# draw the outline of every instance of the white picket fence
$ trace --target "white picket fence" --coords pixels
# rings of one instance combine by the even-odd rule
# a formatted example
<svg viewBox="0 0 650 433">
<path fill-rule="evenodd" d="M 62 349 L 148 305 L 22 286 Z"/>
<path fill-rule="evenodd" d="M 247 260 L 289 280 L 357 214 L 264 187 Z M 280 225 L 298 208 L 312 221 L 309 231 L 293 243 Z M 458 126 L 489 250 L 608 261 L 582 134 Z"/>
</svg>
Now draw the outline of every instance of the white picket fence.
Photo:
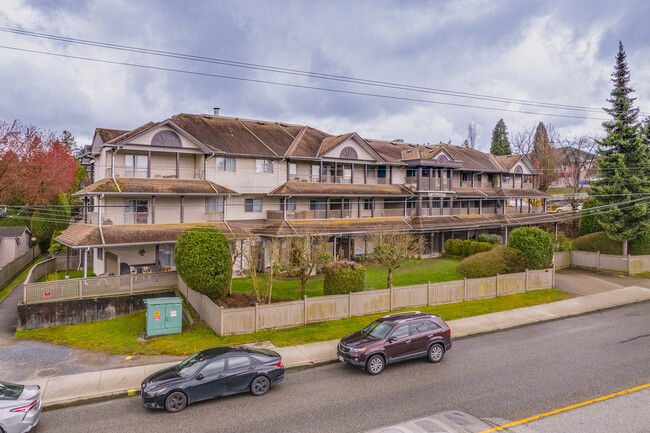
<svg viewBox="0 0 650 433">
<path fill-rule="evenodd" d="M 622 272 L 631 275 L 644 272 L 650 272 L 650 256 L 646 255 L 642 256 L 630 256 L 626 257 L 622 256 L 602 254 L 598 252 L 569 251 L 559 252 L 554 254 L 554 264 L 556 269 L 561 269 L 567 267 L 573 267 Z"/>
<path fill-rule="evenodd" d="M 314 297 L 296 301 L 259 305 L 252 307 L 226 309 L 218 306 L 207 297 L 189 288 L 179 276 L 178 280 L 179 290 L 208 325 L 219 335 L 230 335 L 256 332 L 262 330 L 288 328 L 312 323 L 409 308 L 415 308 L 424 306 L 491 298 L 534 290 L 552 288 L 554 284 L 554 268 L 501 275 L 494 277 L 462 280 L 406 286 L 380 290 L 370 290 L 341 295 Z"/>
</svg>

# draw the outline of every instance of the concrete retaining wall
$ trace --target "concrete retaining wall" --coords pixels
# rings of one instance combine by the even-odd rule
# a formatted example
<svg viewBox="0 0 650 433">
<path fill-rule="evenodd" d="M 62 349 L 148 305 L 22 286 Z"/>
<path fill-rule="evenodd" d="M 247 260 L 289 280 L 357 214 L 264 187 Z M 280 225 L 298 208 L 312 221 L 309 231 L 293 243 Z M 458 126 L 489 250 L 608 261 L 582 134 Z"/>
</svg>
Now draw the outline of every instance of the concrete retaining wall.
<svg viewBox="0 0 650 433">
<path fill-rule="evenodd" d="M 176 296 L 175 291 L 164 291 L 151 293 L 122 296 L 104 297 L 91 299 L 69 300 L 35 304 L 19 304 L 17 308 L 18 317 L 17 330 L 34 329 L 62 325 L 68 325 L 110 319 L 135 312 L 146 308 L 143 299 Z"/>
</svg>

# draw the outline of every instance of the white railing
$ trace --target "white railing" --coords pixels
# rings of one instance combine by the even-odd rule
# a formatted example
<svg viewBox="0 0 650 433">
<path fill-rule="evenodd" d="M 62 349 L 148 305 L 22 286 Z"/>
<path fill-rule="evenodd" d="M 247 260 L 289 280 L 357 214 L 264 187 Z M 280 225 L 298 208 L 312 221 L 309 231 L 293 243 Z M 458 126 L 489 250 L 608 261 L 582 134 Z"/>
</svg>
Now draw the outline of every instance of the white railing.
<svg viewBox="0 0 650 433">
<path fill-rule="evenodd" d="M 179 279 L 176 271 L 169 272 L 135 274 L 106 277 L 96 277 L 27 283 L 24 284 L 23 304 L 28 304 L 75 299 L 91 298 L 103 296 L 124 295 L 145 292 L 176 289 Z"/>
</svg>

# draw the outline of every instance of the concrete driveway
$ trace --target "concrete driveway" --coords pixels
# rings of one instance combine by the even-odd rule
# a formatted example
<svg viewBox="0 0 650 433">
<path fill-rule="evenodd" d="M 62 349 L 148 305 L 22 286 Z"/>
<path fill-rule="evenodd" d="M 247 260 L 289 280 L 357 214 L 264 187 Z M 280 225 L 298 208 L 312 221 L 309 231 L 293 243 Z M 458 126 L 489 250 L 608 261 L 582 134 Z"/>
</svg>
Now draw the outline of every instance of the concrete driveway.
<svg viewBox="0 0 650 433">
<path fill-rule="evenodd" d="M 650 279 L 635 278 L 627 276 L 584 269 L 572 268 L 567 268 L 556 272 L 556 277 L 555 288 L 559 289 L 577 296 L 581 296 L 600 293 L 632 286 L 637 286 L 646 288 L 650 288 Z"/>
</svg>

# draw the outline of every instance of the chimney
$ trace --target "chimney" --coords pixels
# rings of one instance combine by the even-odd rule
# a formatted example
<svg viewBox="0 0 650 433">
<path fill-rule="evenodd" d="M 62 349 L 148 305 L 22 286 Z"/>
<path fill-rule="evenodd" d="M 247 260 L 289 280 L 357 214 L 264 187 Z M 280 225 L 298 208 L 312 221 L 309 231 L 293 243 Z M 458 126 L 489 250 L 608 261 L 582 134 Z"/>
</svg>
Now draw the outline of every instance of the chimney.
<svg viewBox="0 0 650 433">
<path fill-rule="evenodd" d="M 219 107 L 215 107 L 214 106 L 213 111 L 214 116 L 219 116 L 220 109 Z"/>
</svg>

